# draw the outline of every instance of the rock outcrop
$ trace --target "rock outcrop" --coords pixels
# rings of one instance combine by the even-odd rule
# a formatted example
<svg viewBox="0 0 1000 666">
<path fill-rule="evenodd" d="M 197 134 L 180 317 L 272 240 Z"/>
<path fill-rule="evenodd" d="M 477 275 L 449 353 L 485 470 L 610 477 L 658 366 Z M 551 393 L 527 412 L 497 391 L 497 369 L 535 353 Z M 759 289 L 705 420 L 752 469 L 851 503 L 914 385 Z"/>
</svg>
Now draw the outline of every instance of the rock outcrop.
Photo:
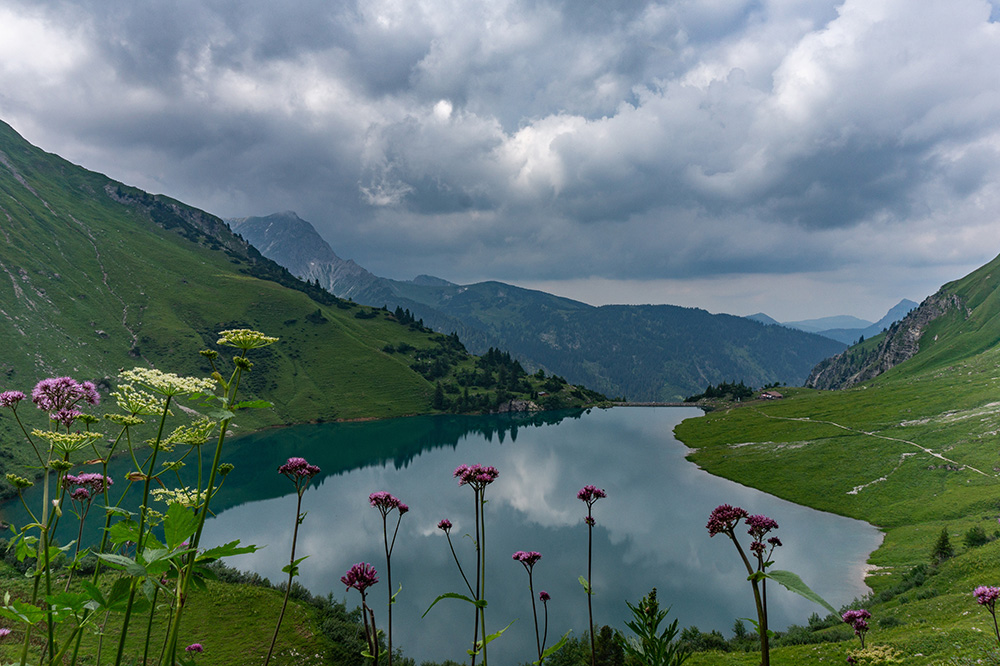
<svg viewBox="0 0 1000 666">
<path fill-rule="evenodd" d="M 876 377 L 912 357 L 919 351 L 921 338 L 928 324 L 950 311 L 959 311 L 968 316 L 968 312 L 958 295 L 941 290 L 923 301 L 920 306 L 889 328 L 885 337 L 876 349 L 867 353 L 853 348 L 823 361 L 813 369 L 806 383 L 807 387 L 822 389 L 840 389 L 849 387 Z"/>
</svg>

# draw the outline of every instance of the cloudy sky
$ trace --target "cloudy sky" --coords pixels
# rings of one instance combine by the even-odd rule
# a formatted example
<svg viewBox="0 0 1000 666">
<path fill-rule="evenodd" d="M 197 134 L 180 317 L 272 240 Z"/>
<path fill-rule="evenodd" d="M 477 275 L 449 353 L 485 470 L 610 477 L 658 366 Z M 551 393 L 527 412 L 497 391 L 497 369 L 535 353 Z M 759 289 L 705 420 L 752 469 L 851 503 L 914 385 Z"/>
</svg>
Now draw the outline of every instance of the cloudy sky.
<svg viewBox="0 0 1000 666">
<path fill-rule="evenodd" d="M 499 279 L 596 303 L 671 303 L 739 314 L 763 311 L 783 321 L 843 313 L 874 320 L 903 297 L 918 300 L 1000 254 L 1000 71 L 1000 0 L 337 0 L 1 0 L 0 5 L 0 117 L 36 145 L 135 186 L 175 197 L 227 218 L 293 210 L 316 226 L 337 252 L 380 275 L 406 279 L 425 272 L 459 282 Z"/>
</svg>

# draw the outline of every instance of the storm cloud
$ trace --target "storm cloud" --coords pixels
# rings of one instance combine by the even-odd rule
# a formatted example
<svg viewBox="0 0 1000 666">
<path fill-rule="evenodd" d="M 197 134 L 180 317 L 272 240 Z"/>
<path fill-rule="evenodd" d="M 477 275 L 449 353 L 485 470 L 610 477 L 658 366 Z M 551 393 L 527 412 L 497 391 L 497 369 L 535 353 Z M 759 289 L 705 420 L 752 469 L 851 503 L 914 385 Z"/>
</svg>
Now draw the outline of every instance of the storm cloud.
<svg viewBox="0 0 1000 666">
<path fill-rule="evenodd" d="M 0 116 L 38 146 L 120 180 L 175 197 L 223 216 L 263 215 L 288 208 L 314 223 L 338 253 L 390 278 L 433 273 L 457 282 L 497 279 L 546 288 L 592 302 L 667 302 L 745 314 L 762 309 L 785 320 L 834 313 L 819 305 L 875 319 L 902 297 L 918 299 L 1000 253 L 996 224 L 1000 138 L 1000 27 L 997 8 L 984 0 L 916 3 L 899 0 L 678 0 L 673 2 L 572 0 L 332 0 L 294 2 L 172 0 L 160 2 L 8 0 L 0 9 Z M 767 299 L 777 283 L 786 285 L 783 299 Z"/>
</svg>

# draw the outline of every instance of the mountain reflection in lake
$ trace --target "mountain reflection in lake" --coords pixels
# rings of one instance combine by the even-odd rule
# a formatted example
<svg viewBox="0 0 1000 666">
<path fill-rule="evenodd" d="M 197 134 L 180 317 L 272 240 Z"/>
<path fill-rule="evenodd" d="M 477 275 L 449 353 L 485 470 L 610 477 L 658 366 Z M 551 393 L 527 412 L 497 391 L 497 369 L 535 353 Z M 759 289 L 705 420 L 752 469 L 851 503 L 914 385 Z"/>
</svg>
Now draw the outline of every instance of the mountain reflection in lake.
<svg viewBox="0 0 1000 666">
<path fill-rule="evenodd" d="M 575 497 L 582 485 L 596 484 L 609 494 L 595 505 L 594 623 L 622 627 L 629 614 L 624 600 L 636 601 L 656 585 L 661 602 L 682 625 L 730 633 L 736 617 L 755 617 L 751 591 L 737 554 L 728 540 L 709 538 L 705 525 L 712 508 L 725 502 L 776 518 L 783 545 L 776 554 L 776 567 L 794 571 L 836 607 L 864 594 L 863 575 L 866 557 L 881 541 L 880 533 L 867 524 L 804 508 L 710 475 L 684 459 L 686 449 L 671 436 L 674 425 L 701 412 L 692 408 L 619 408 L 530 417 L 423 417 L 359 424 L 334 424 L 274 431 L 238 440 L 234 458 L 239 466 L 225 488 L 228 507 L 206 526 L 208 546 L 236 539 L 269 546 L 256 554 L 234 558 L 230 563 L 280 581 L 287 561 L 296 505 L 291 484 L 273 471 L 288 457 L 300 454 L 325 472 L 305 495 L 303 508 L 309 512 L 300 532 L 298 554 L 311 556 L 302 563 L 299 581 L 315 593 L 332 592 L 353 606 L 359 602 L 356 592 L 347 596 L 339 579 L 354 562 L 366 561 L 384 569 L 380 514 L 367 503 L 370 492 L 386 489 L 411 507 L 402 521 L 393 556 L 393 581 L 403 586 L 394 611 L 394 643 L 417 660 L 464 660 L 472 635 L 471 605 L 447 599 L 420 617 L 439 593 L 465 590 L 437 521 L 446 517 L 454 523 L 452 536 L 466 570 L 474 569 L 473 543 L 462 535 L 472 531 L 473 492 L 452 479 L 452 471 L 461 463 L 496 465 L 501 475 L 487 491 L 487 630 L 494 631 L 519 618 L 489 649 L 496 663 L 511 664 L 533 661 L 534 635 L 526 573 L 511 556 L 516 550 L 537 550 L 544 556 L 534 569 L 535 591 L 549 591 L 550 644 L 570 628 L 579 636 L 587 627 L 586 596 L 577 579 L 587 571 L 585 505 Z M 772 628 L 804 622 L 810 613 L 824 609 L 784 590 L 775 588 L 768 597 Z M 385 579 L 370 594 L 381 627 L 386 619 Z"/>
<path fill-rule="evenodd" d="M 393 556 L 393 584 L 403 586 L 394 610 L 394 644 L 417 661 L 465 660 L 472 637 L 472 607 L 463 601 L 445 599 L 420 619 L 437 594 L 466 591 L 438 523 L 443 517 L 453 521 L 452 537 L 467 573 L 475 568 L 472 541 L 462 535 L 473 531 L 473 492 L 455 481 L 451 474 L 462 462 L 495 465 L 501 474 L 487 492 L 487 630 L 495 631 L 518 619 L 489 649 L 496 664 L 530 663 L 536 654 L 526 572 L 511 556 L 517 550 L 540 551 L 543 557 L 534 569 L 535 592 L 549 591 L 549 645 L 570 629 L 579 637 L 587 628 L 586 596 L 578 580 L 587 567 L 586 506 L 575 497 L 582 485 L 595 484 L 608 494 L 594 505 L 594 623 L 622 628 L 630 615 L 624 601 L 637 601 L 655 585 L 663 607 L 673 606 L 669 619 L 730 635 L 735 618 L 755 617 L 752 594 L 740 561 L 729 539 L 709 537 L 705 526 L 712 508 L 725 502 L 773 517 L 781 526 L 777 533 L 784 545 L 775 553 L 776 567 L 791 570 L 836 607 L 868 592 L 862 582 L 867 555 L 881 542 L 881 533 L 867 524 L 801 507 L 708 474 L 683 458 L 687 449 L 671 436 L 676 423 L 702 414 L 696 408 L 618 408 L 603 410 L 512 416 L 431 416 L 362 423 L 327 424 L 271 430 L 230 441 L 224 459 L 237 465 L 213 504 L 218 515 L 207 522 L 203 547 L 235 540 L 267 546 L 259 552 L 226 560 L 234 567 L 256 571 L 276 582 L 285 580 L 296 505 L 292 484 L 275 471 L 290 456 L 302 456 L 323 469 L 303 498 L 307 518 L 300 529 L 297 557 L 305 556 L 298 581 L 317 594 L 332 593 L 353 607 L 359 603 L 357 592 L 346 593 L 340 578 L 353 563 L 365 561 L 384 571 L 381 516 L 368 502 L 369 493 L 385 489 L 410 506 L 401 524 Z M 779 630 L 824 609 L 775 586 L 768 596 L 771 626 Z M 369 593 L 379 626 L 385 628 L 387 592 L 384 578 Z M 16 503 L 6 503 L 3 518 L 20 527 L 25 521 Z M 110 473 L 117 481 L 124 478 L 127 460 L 118 459 Z M 42 499 L 31 495 L 26 493 L 32 507 Z M 184 473 L 193 474 L 197 466 L 189 463 Z M 76 535 L 61 534 L 64 543 Z"/>
</svg>

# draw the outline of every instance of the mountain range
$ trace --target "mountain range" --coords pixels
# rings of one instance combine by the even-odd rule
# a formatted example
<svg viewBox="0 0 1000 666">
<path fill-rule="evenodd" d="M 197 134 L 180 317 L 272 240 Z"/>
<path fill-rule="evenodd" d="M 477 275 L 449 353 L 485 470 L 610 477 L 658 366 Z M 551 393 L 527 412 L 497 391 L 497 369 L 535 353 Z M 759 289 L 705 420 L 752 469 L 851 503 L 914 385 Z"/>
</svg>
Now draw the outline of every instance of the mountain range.
<svg viewBox="0 0 1000 666">
<path fill-rule="evenodd" d="M 33 146 L 0 121 L 0 329 L 5 349 L 0 361 L 1 389 L 28 392 L 43 377 L 68 375 L 95 383 L 104 397 L 115 386 L 118 369 L 145 366 L 186 375 L 209 376 L 213 370 L 199 350 L 215 348 L 219 330 L 249 327 L 280 338 L 279 343 L 255 352 L 253 370 L 243 384 L 251 398 L 267 399 L 274 407 L 241 414 L 236 427 L 245 430 L 280 424 L 397 416 L 443 410 L 486 411 L 500 407 L 503 398 L 531 397 L 545 384 L 547 406 L 579 406 L 598 397 L 554 379 L 529 377 L 508 356 L 496 352 L 488 359 L 473 359 L 457 338 L 436 333 L 409 318 L 341 299 L 312 283 L 304 282 L 264 256 L 218 217 L 164 196 L 149 194 L 73 164 Z M 0 457 L 0 471 L 25 468 L 31 462 L 14 432 L 15 422 L 0 415 Z"/>
<path fill-rule="evenodd" d="M 801 385 L 818 362 L 845 349 L 846 344 L 819 335 L 779 326 L 769 326 L 746 318 L 669 305 L 616 305 L 596 306 L 542 292 L 493 281 L 462 285 L 426 275 L 405 282 L 376 276 L 354 262 L 341 259 L 311 225 L 291 212 L 227 220 L 235 232 L 294 274 L 343 298 L 372 306 L 407 309 L 435 331 L 456 332 L 474 353 L 493 347 L 507 349 L 529 369 L 542 369 L 612 396 L 623 396 L 633 400 L 672 401 L 703 391 L 707 385 L 739 380 L 755 387 L 775 383 Z"/>
<path fill-rule="evenodd" d="M 747 317 L 770 325 L 780 325 L 818 334 L 851 345 L 863 338 L 868 338 L 879 334 L 901 319 L 918 306 L 916 302 L 904 298 L 889 310 L 881 319 L 874 323 L 848 315 L 841 315 L 798 321 L 779 322 L 764 313 L 751 314 Z"/>
</svg>

